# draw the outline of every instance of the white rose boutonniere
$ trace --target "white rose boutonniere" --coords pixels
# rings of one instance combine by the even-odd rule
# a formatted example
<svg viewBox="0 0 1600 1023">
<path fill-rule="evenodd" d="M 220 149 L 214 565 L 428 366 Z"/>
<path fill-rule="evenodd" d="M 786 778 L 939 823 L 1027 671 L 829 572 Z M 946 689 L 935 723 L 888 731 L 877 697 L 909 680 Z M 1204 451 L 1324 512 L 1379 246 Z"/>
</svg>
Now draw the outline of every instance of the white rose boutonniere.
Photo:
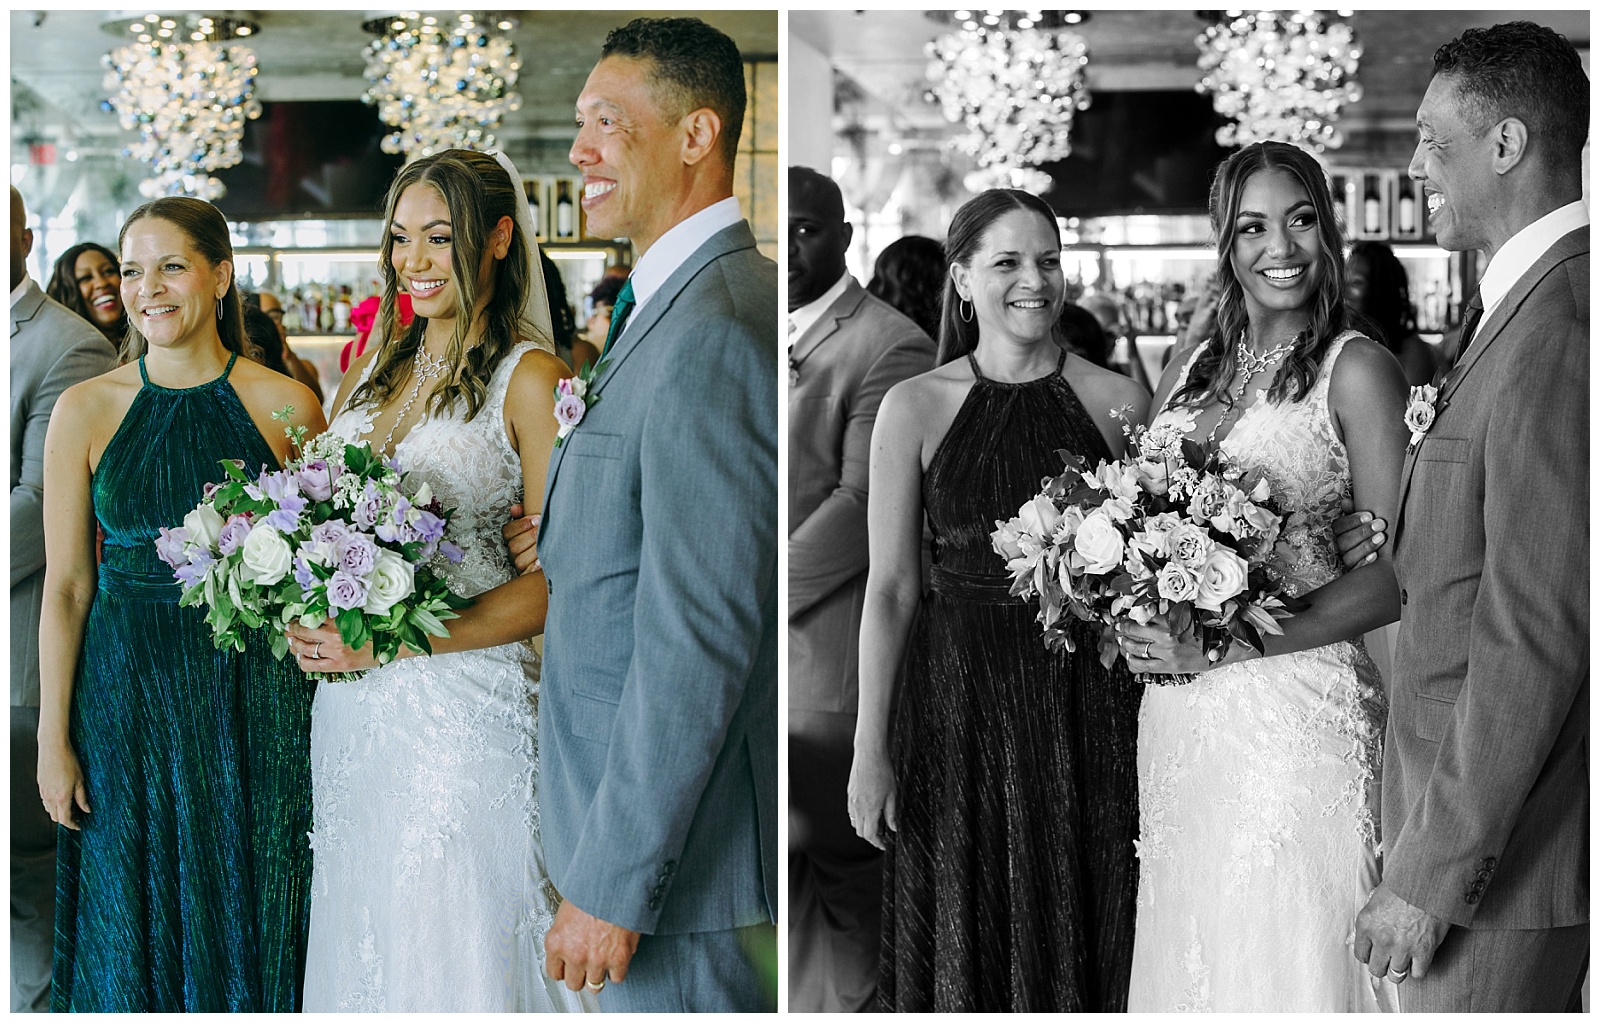
<svg viewBox="0 0 1600 1023">
<path fill-rule="evenodd" d="M 1409 402 L 1404 414 L 1404 422 L 1411 434 L 1411 439 L 1408 449 L 1413 449 L 1420 443 L 1435 421 L 1438 390 L 1433 384 L 1411 387 Z"/>
</svg>

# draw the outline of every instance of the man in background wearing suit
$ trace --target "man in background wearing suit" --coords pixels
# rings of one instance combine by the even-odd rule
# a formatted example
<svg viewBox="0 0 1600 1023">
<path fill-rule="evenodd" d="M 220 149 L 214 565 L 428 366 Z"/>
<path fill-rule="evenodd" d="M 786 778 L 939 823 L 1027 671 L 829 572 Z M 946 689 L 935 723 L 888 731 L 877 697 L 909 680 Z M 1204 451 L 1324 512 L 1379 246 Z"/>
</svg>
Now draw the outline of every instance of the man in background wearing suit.
<svg viewBox="0 0 1600 1023">
<path fill-rule="evenodd" d="M 11 442 L 10 505 L 11 585 L 10 607 L 11 721 L 10 762 L 11 789 L 11 1011 L 48 1011 L 53 949 L 56 828 L 42 807 L 37 782 L 37 742 L 39 691 L 38 642 L 45 559 L 42 512 L 42 470 L 46 431 L 55 402 L 66 388 L 116 367 L 116 350 L 95 327 L 44 294 L 27 274 L 26 263 L 33 241 L 21 195 L 14 186 L 10 191 L 11 346 L 10 351 Z"/>
<path fill-rule="evenodd" d="M 592 235 L 630 238 L 639 257 L 618 301 L 587 411 L 552 455 L 537 550 L 550 586 L 539 725 L 541 821 L 549 874 L 564 901 L 546 938 L 547 970 L 574 990 L 587 985 L 607 1011 L 749 1011 L 776 1006 L 744 946 L 773 937 L 777 906 L 777 301 L 775 264 L 762 255 L 732 193 L 734 159 L 745 108 L 744 62 L 731 39 L 695 18 L 639 19 L 612 32 L 577 101 L 578 136 L 570 155 L 584 175 L 583 206 Z"/>
<path fill-rule="evenodd" d="M 1394 551 L 1402 604 L 1383 771 L 1383 881 L 1357 919 L 1353 952 L 1375 974 L 1396 982 L 1405 1011 L 1544 1011 L 1577 1009 L 1588 956 L 1588 641 L 1589 219 L 1581 199 L 1581 157 L 1589 121 L 1589 83 L 1574 47 L 1546 27 L 1518 22 L 1468 31 L 1436 52 L 1432 79 L 1417 115 L 1420 141 L 1408 172 L 1424 189 L 1439 243 L 1448 250 L 1481 250 L 1489 262 L 1463 325 L 1463 353 L 1440 387 L 1429 417 L 1414 403 Z"/>
<path fill-rule="evenodd" d="M 880 402 L 890 386 L 934 367 L 934 343 L 911 320 L 867 292 L 846 270 L 845 255 L 852 235 L 836 183 L 807 167 L 789 168 L 788 276 L 789 418 L 788 700 L 790 836 L 788 921 L 791 1012 L 862 1011 L 875 1005 L 881 913 L 881 853 L 856 835 L 847 817 L 846 796 L 856 718 L 858 640 L 867 567 L 866 505 L 871 434 Z"/>
</svg>

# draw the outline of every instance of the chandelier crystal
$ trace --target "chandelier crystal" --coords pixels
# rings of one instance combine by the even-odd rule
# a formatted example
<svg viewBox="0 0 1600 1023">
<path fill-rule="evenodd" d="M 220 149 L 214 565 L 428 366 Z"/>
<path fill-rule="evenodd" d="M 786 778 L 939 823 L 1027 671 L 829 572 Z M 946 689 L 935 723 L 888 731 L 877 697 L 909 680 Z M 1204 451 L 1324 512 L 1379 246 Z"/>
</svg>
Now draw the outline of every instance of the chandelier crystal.
<svg viewBox="0 0 1600 1023">
<path fill-rule="evenodd" d="M 965 127 L 951 142 L 954 147 L 975 157 L 979 167 L 968 184 L 989 187 L 1023 187 L 1036 192 L 1049 188 L 1049 175 L 1035 169 L 1038 164 L 1064 159 L 1071 153 L 1070 136 L 1075 114 L 1091 103 L 1084 75 L 1088 61 L 1086 41 L 1075 32 L 1010 27 L 1021 23 L 1037 24 L 1042 12 L 1027 12 L 1019 18 L 992 11 L 967 21 L 961 30 L 939 36 L 927 45 L 929 90 L 926 98 L 941 105 L 946 118 Z"/>
<path fill-rule="evenodd" d="M 1197 37 L 1201 77 L 1196 91 L 1212 94 L 1214 109 L 1233 122 L 1217 130 L 1217 141 L 1223 146 L 1246 145 L 1263 139 L 1305 144 L 1318 151 L 1343 145 L 1343 137 L 1336 125 L 1342 106 L 1358 101 L 1363 93 L 1356 79 L 1361 53 L 1353 28 L 1318 11 L 1229 11 Z"/>
<path fill-rule="evenodd" d="M 193 15 L 163 18 L 151 15 L 127 25 L 138 41 L 107 53 L 101 61 L 107 69 L 103 84 L 110 96 L 104 105 L 117 113 L 122 128 L 139 131 L 141 138 L 124 153 L 151 166 L 155 174 L 138 185 L 144 196 L 187 195 L 208 200 L 220 198 L 227 190 L 211 173 L 239 163 L 245 121 L 260 116 L 262 108 L 255 96 L 256 57 L 252 49 L 228 41 L 255 31 L 251 23 Z"/>
<path fill-rule="evenodd" d="M 363 51 L 367 62 L 365 75 L 371 86 L 363 97 L 395 131 L 382 141 L 383 151 L 415 158 L 452 148 L 490 150 L 497 144 L 493 130 L 498 128 L 505 114 L 521 108 L 521 95 L 514 89 L 520 66 L 513 43 L 469 13 L 439 16 L 407 12 L 366 23 L 366 31 L 379 36 Z M 511 21 L 498 21 L 498 28 L 510 27 Z"/>
</svg>

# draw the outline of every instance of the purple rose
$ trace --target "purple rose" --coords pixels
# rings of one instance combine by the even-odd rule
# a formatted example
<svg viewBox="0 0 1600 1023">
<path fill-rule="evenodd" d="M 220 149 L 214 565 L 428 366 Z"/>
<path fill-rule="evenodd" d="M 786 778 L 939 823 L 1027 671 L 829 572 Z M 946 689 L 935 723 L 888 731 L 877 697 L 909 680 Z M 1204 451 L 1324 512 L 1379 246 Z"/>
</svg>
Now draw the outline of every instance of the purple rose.
<svg viewBox="0 0 1600 1023">
<path fill-rule="evenodd" d="M 342 571 L 338 571 L 328 580 L 327 591 L 330 607 L 340 610 L 362 607 L 366 602 L 368 591 L 368 584 L 363 580 Z"/>
<path fill-rule="evenodd" d="M 447 540 L 439 542 L 438 549 L 450 564 L 458 564 L 464 559 L 464 552 L 460 547 Z"/>
<path fill-rule="evenodd" d="M 183 549 L 189 540 L 188 530 L 182 527 L 171 529 L 161 527 L 159 536 L 154 542 L 159 558 L 175 569 L 188 563 Z"/>
<path fill-rule="evenodd" d="M 555 405 L 554 414 L 559 424 L 568 427 L 574 427 L 580 423 L 586 413 L 586 405 L 582 398 L 572 394 L 568 394 L 562 397 Z"/>
<path fill-rule="evenodd" d="M 295 472 L 295 479 L 301 491 L 311 499 L 317 501 L 326 501 L 331 500 L 335 478 L 332 468 L 326 460 L 319 459 L 308 463 Z"/>
<path fill-rule="evenodd" d="M 248 517 L 243 515 L 236 515 L 230 517 L 219 534 L 218 541 L 218 550 L 225 556 L 234 553 L 248 536 L 251 529 L 251 524 Z"/>
<path fill-rule="evenodd" d="M 360 533 L 352 533 L 341 539 L 335 546 L 334 551 L 337 564 L 341 570 L 354 576 L 365 577 L 370 574 L 376 558 L 376 545 L 372 538 Z"/>
<path fill-rule="evenodd" d="M 202 581 L 211 565 L 215 563 L 216 559 L 207 549 L 197 547 L 189 555 L 187 564 L 177 567 L 173 575 L 186 587 L 195 585 Z"/>
<path fill-rule="evenodd" d="M 357 525 L 365 529 L 371 529 L 376 525 L 382 513 L 382 497 L 377 488 L 369 482 L 366 486 L 361 497 L 355 504 L 352 510 L 352 517 Z"/>
<path fill-rule="evenodd" d="M 335 519 L 329 519 L 312 527 L 309 538 L 314 542 L 334 546 L 351 532 L 342 521 Z"/>
</svg>

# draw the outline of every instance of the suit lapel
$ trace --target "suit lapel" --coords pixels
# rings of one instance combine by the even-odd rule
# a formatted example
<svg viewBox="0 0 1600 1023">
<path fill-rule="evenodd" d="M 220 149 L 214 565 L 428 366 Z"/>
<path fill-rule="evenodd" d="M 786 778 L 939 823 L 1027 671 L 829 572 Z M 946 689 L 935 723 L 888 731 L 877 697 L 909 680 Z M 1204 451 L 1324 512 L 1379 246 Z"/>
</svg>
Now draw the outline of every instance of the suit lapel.
<svg viewBox="0 0 1600 1023">
<path fill-rule="evenodd" d="M 44 302 L 45 296 L 43 292 L 30 278 L 22 296 L 18 301 L 12 312 L 11 321 L 10 336 L 15 337 L 22 324 L 28 322 L 38 313 Z"/>
<path fill-rule="evenodd" d="M 605 367 L 592 381 L 590 393 L 597 398 L 600 392 L 616 375 L 621 366 L 675 303 L 678 297 L 689 284 L 718 258 L 757 245 L 747 221 L 742 220 L 715 234 L 678 267 L 640 309 L 636 311 L 603 360 Z M 553 494 L 572 434 L 568 442 L 555 449 L 548 470 L 540 532 L 541 537 L 548 536 Z M 581 423 L 575 430 L 583 430 Z"/>
<path fill-rule="evenodd" d="M 1589 226 L 1573 230 L 1561 238 L 1545 252 L 1513 286 L 1492 313 L 1481 322 L 1464 358 L 1448 372 L 1440 385 L 1435 407 L 1436 423 L 1447 407 L 1450 399 L 1461 386 L 1461 382 L 1510 323 L 1538 285 L 1563 262 L 1589 251 Z M 1409 445 L 1403 469 L 1399 506 L 1402 523 L 1410 485 L 1424 439 L 1420 443 Z M 1395 535 L 1398 540 L 1400 523 L 1396 523 Z"/>
<path fill-rule="evenodd" d="M 839 332 L 843 324 L 856 315 L 867 292 L 852 278 L 847 281 L 845 291 L 824 312 L 822 316 L 805 331 L 795 343 L 792 357 L 795 362 L 801 362 L 825 341 Z"/>
</svg>

